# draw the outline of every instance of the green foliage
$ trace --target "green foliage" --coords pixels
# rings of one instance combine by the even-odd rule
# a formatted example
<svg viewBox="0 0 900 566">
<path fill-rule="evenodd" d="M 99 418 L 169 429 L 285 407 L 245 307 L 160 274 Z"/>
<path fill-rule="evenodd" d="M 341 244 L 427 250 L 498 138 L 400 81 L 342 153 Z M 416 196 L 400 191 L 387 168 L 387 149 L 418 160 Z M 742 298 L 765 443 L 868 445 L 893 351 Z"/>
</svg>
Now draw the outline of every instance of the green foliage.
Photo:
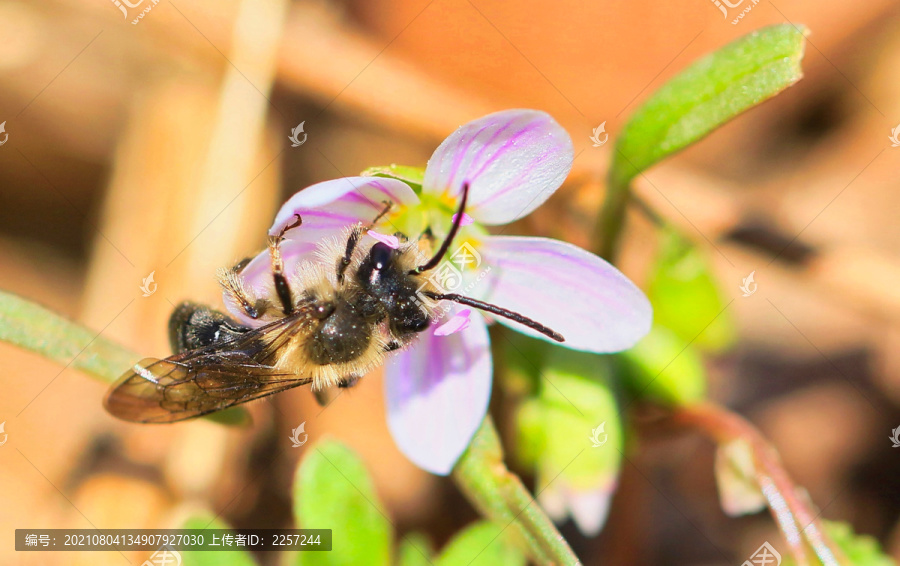
<svg viewBox="0 0 900 566">
<path fill-rule="evenodd" d="M 507 525 L 506 531 L 524 548 L 528 548 L 529 556 L 535 563 L 576 564 L 578 560 L 567 543 L 540 507 L 518 477 L 507 469 L 503 461 L 503 452 L 497 432 L 489 415 L 484 421 L 455 467 L 452 474 L 454 481 L 482 515 L 498 524 Z"/>
<path fill-rule="evenodd" d="M 721 351 L 734 344 L 736 333 L 733 318 L 725 308 L 726 304 L 723 300 L 705 254 L 690 242 L 670 230 L 665 230 L 660 249 L 648 284 L 647 293 L 653 306 L 655 324 L 668 328 L 681 338 L 704 350 L 711 351 Z"/>
<path fill-rule="evenodd" d="M 427 566 L 433 564 L 433 550 L 429 540 L 423 533 L 411 533 L 402 539 L 399 543 L 397 555 L 397 562 L 398 566 Z"/>
<path fill-rule="evenodd" d="M 35 353 L 58 363 L 81 371 L 106 383 L 113 383 L 129 368 L 143 357 L 85 327 L 39 305 L 8 292 L 0 291 L 0 341 L 12 344 Z M 250 423 L 249 413 L 242 408 L 236 407 L 220 414 L 202 417 L 222 424 L 241 425 Z"/>
<path fill-rule="evenodd" d="M 248 551 L 239 550 L 215 551 L 181 551 L 183 563 L 192 566 L 255 566 L 256 563 Z M 230 526 L 208 514 L 197 514 L 188 518 L 180 528 L 186 529 L 230 529 Z"/>
<path fill-rule="evenodd" d="M 551 348 L 541 372 L 543 381 L 540 393 L 535 397 L 523 403 L 517 416 L 517 452 L 523 463 L 536 469 L 538 490 L 552 480 L 575 490 L 587 490 L 611 486 L 617 476 L 621 461 L 621 451 L 624 441 L 616 398 L 610 387 L 610 357 L 556 348 Z M 605 439 L 603 446 L 594 450 L 591 439 L 592 431 L 603 424 L 603 430 L 598 432 L 598 438 Z"/>
<path fill-rule="evenodd" d="M 799 80 L 803 76 L 800 64 L 805 48 L 805 36 L 792 25 L 780 24 L 757 30 L 698 60 L 661 87 L 634 113 L 617 140 L 608 178 L 608 191 L 597 225 L 593 247 L 604 259 L 613 260 L 617 249 L 632 179 L 659 161 L 697 141 L 732 118 L 771 97 Z"/>
<path fill-rule="evenodd" d="M 371 167 L 362 172 L 360 176 L 369 176 L 393 178 L 405 182 L 412 187 L 417 194 L 421 193 L 425 169 L 420 167 L 392 164 L 388 166 L 379 166 Z"/>
<path fill-rule="evenodd" d="M 882 551 L 878 543 L 873 537 L 866 535 L 858 535 L 854 533 L 852 527 L 847 523 L 831 521 L 822 521 L 823 528 L 828 536 L 847 559 L 843 566 L 896 566 L 896 562 Z M 781 566 L 796 566 L 797 562 L 789 555 L 785 555 Z M 822 562 L 814 559 L 817 565 Z"/>
<path fill-rule="evenodd" d="M 882 552 L 877 541 L 871 536 L 855 534 L 849 524 L 838 522 L 824 521 L 824 528 L 828 535 L 843 552 L 850 561 L 848 566 L 895 566 L 896 562 Z"/>
<path fill-rule="evenodd" d="M 524 556 L 507 536 L 511 533 L 501 525 L 491 522 L 485 521 L 471 525 L 456 535 L 445 547 L 435 562 L 435 566 L 489 566 L 500 565 L 509 566 L 524 565 L 526 561 Z"/>
<path fill-rule="evenodd" d="M 503 334 L 503 339 L 492 340 L 492 345 L 503 360 L 502 368 L 504 380 L 502 385 L 511 392 L 533 394 L 541 387 L 540 377 L 541 369 L 548 352 L 555 347 L 544 341 L 504 328 L 498 328 L 495 332 Z"/>
<path fill-rule="evenodd" d="M 317 528 L 332 529 L 333 550 L 329 552 L 297 552 L 297 565 L 352 565 L 357 566 L 389 564 L 393 530 L 379 501 L 370 476 L 358 456 L 346 446 L 336 440 L 323 440 L 311 445 L 296 472 L 294 487 L 294 514 L 298 528 Z"/>
<path fill-rule="evenodd" d="M 134 363 L 142 357 L 92 331 L 32 302 L 7 292 L 0 291 L 0 340 L 34 352 L 46 358 L 82 371 L 105 382 L 112 383 Z"/>
<path fill-rule="evenodd" d="M 680 337 L 670 330 L 660 326 L 654 326 L 649 334 L 633 348 L 620 354 L 619 358 L 623 363 L 625 383 L 633 395 L 663 404 L 672 405 L 688 404 L 702 400 L 706 393 L 706 373 L 701 356 L 696 349 L 689 345 L 689 341 Z"/>
<path fill-rule="evenodd" d="M 798 81 L 802 76 L 800 62 L 804 54 L 805 38 L 793 25 L 779 24 L 756 30 L 695 62 L 656 91 L 634 114 L 618 138 L 610 176 L 618 184 L 627 184 L 634 176 L 666 157 L 697 141 L 732 118 L 771 97 Z"/>
</svg>

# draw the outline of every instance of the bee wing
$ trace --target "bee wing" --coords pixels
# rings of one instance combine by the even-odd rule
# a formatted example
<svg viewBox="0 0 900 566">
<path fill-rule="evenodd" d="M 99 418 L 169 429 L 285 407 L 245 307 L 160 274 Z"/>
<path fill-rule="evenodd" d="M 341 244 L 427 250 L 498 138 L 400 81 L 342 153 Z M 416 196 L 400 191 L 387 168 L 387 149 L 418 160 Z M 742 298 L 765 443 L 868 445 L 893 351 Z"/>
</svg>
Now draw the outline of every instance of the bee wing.
<svg viewBox="0 0 900 566">
<path fill-rule="evenodd" d="M 177 354 L 163 360 L 149 358 L 143 360 L 127 371 L 111 389 L 104 400 L 105 409 L 114 416 L 127 421 L 145 423 L 166 423 L 185 420 L 228 408 L 311 382 L 311 378 L 297 376 L 274 368 L 280 348 L 308 326 L 308 312 L 301 310 L 261 328 L 252 330 L 233 340 Z"/>
</svg>

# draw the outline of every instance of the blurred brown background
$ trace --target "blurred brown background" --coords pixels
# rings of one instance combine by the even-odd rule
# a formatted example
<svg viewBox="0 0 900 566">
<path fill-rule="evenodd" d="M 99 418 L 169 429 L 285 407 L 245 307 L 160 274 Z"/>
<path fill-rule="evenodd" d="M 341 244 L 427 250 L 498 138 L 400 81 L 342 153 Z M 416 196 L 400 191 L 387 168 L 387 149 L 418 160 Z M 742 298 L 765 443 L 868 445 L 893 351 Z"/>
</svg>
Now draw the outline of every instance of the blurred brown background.
<svg viewBox="0 0 900 566">
<path fill-rule="evenodd" d="M 735 26 L 708 0 L 673 3 L 459 0 L 344 1 L 228 0 L 145 0 L 126 17 L 112 1 L 50 0 L 38 2 L 0 0 L 0 117 L 10 138 L 0 151 L 0 287 L 45 304 L 149 357 L 168 353 L 164 326 L 173 304 L 186 298 L 220 305 L 213 271 L 261 248 L 274 211 L 287 196 L 312 183 L 391 163 L 423 164 L 435 146 L 458 125 L 492 111 L 513 107 L 545 109 L 570 131 L 578 156 L 568 184 L 517 229 L 586 244 L 605 189 L 602 182 L 611 147 L 591 148 L 590 131 L 604 120 L 612 140 L 642 99 L 694 59 L 757 27 L 789 21 L 811 28 L 802 82 L 648 173 L 636 188 L 642 197 L 708 251 L 741 332 L 736 350 L 711 362 L 714 398 L 750 417 L 778 447 L 790 472 L 830 519 L 851 521 L 858 531 L 877 536 L 900 558 L 900 451 L 890 450 L 889 430 L 900 424 L 900 194 L 897 190 L 900 153 L 887 138 L 900 119 L 900 6 L 888 1 L 783 0 L 758 4 Z M 291 450 L 287 436 L 303 420 L 312 439 L 329 432 L 361 452 L 398 529 L 425 529 L 439 544 L 475 515 L 449 481 L 418 471 L 399 454 L 386 430 L 379 375 L 373 375 L 323 412 L 305 390 L 253 405 L 254 427 L 236 430 L 201 421 L 167 428 L 116 423 L 99 405 L 107 385 L 11 347 L 0 344 L 0 415 L 10 439 L 0 450 L 0 564 L 121 564 L 116 553 L 14 553 L 14 528 L 163 528 L 190 507 L 210 507 L 237 527 L 289 526 L 291 473 L 303 449 Z M 636 470 L 626 467 L 606 530 L 596 540 L 583 539 L 569 523 L 562 529 L 586 564 L 726 564 L 716 547 L 730 549 L 739 563 L 772 522 L 766 515 L 724 521 L 717 505 L 708 444 L 688 436 L 652 436 L 634 447 Z M 627 231 L 622 268 L 640 282 L 656 242 L 649 222 L 635 213 Z M 755 269 L 759 293 L 741 298 L 740 280 Z M 286 137 L 303 120 L 309 141 L 293 149 Z M 138 286 L 152 271 L 159 291 L 144 298 Z"/>
</svg>

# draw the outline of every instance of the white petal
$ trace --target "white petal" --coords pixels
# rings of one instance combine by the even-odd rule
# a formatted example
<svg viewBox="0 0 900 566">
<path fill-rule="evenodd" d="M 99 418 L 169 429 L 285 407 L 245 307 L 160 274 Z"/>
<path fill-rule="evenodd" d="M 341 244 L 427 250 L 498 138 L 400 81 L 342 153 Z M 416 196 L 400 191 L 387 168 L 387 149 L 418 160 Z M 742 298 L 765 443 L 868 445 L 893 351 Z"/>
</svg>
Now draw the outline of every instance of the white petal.
<svg viewBox="0 0 900 566">
<path fill-rule="evenodd" d="M 389 428 L 398 447 L 413 463 L 430 472 L 440 475 L 448 475 L 483 420 L 487 411 L 492 381 L 492 365 L 486 325 L 480 316 L 472 316 L 470 326 L 463 331 L 447 336 L 434 337 L 427 329 L 410 348 L 395 355 L 388 363 L 385 370 L 385 391 Z"/>
<path fill-rule="evenodd" d="M 535 237 L 493 236 L 484 239 L 480 248 L 484 268 L 491 269 L 472 291 L 473 295 L 537 321 L 562 334 L 566 341 L 560 345 L 573 349 L 601 353 L 615 352 L 630 348 L 648 333 L 652 320 L 652 307 L 643 292 L 614 267 L 597 256 L 567 242 Z M 497 321 L 523 333 L 547 339 L 535 331 L 498 315 Z"/>
<path fill-rule="evenodd" d="M 339 233 L 342 229 L 360 222 L 368 224 L 384 210 L 386 200 L 402 206 L 417 204 L 419 199 L 407 184 L 395 179 L 376 177 L 348 177 L 323 182 L 308 187 L 293 195 L 279 210 L 269 233 L 274 236 L 285 226 L 293 222 L 296 214 L 300 215 L 303 221 L 301 226 L 291 230 L 286 234 L 287 238 L 309 241 L 320 241 L 324 238 Z"/>
<path fill-rule="evenodd" d="M 442 194 L 458 195 L 464 182 L 470 183 L 469 204 L 466 211 L 475 219 L 483 224 L 505 224 L 527 215 L 549 198 L 562 183 L 571 169 L 574 153 L 571 139 L 566 131 L 546 113 L 533 110 L 509 110 L 489 115 L 462 126 L 442 142 L 428 162 L 423 183 L 423 191 Z"/>
<path fill-rule="evenodd" d="M 580 492 L 572 490 L 568 495 L 568 503 L 573 519 L 581 533 L 589 537 L 597 535 L 602 529 L 607 517 L 615 484 L 614 486 Z"/>
</svg>

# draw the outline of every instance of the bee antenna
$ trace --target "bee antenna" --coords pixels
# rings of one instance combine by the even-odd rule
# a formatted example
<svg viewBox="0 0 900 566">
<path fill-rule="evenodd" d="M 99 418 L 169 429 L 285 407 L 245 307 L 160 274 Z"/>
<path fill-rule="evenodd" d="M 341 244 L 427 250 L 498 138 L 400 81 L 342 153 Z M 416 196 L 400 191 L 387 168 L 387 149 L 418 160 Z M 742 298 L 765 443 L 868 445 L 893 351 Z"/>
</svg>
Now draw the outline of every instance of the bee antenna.
<svg viewBox="0 0 900 566">
<path fill-rule="evenodd" d="M 533 320 L 518 313 L 495 305 L 457 294 L 440 294 L 427 291 L 423 293 L 430 298 L 436 300 L 447 300 L 467 306 L 473 307 L 486 312 L 506 318 L 524 325 L 558 342 L 566 341 L 562 335 L 538 322 Z"/>
<path fill-rule="evenodd" d="M 462 186 L 462 197 L 460 203 L 449 232 L 436 254 L 426 263 L 417 267 L 409 272 L 412 276 L 432 269 L 437 266 L 448 250 L 460 227 L 462 222 L 469 192 L 469 183 L 465 182 Z"/>
</svg>

